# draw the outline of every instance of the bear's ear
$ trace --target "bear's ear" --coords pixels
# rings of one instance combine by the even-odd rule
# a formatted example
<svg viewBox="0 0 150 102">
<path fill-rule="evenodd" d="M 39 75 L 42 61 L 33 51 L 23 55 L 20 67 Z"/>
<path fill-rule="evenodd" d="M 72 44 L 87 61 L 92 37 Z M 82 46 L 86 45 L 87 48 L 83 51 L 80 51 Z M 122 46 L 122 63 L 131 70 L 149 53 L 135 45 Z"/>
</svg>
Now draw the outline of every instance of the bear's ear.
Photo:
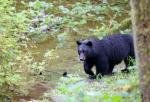
<svg viewBox="0 0 150 102">
<path fill-rule="evenodd" d="M 91 46 L 92 46 L 92 42 L 90 41 L 89 40 L 86 44 L 86 45 Z"/>
<path fill-rule="evenodd" d="M 81 45 L 81 41 L 77 40 L 79 41 L 76 41 L 77 45 Z"/>
</svg>

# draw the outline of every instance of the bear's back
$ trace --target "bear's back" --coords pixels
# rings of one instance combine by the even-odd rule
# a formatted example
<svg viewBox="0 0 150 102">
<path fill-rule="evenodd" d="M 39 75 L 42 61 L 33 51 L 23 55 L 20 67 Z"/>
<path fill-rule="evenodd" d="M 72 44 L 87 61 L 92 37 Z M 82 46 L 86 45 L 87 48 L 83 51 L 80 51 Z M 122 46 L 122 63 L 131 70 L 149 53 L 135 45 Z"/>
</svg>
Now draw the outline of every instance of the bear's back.
<svg viewBox="0 0 150 102">
<path fill-rule="evenodd" d="M 114 63 L 121 63 L 119 62 L 123 60 L 121 59 L 124 59 L 130 52 L 132 48 L 133 50 L 133 40 L 131 35 L 127 34 L 114 34 L 112 35 L 106 36 L 101 40 L 95 39 L 91 40 L 93 44 L 93 48 L 96 55 L 99 56 L 107 56 L 110 61 Z"/>
</svg>

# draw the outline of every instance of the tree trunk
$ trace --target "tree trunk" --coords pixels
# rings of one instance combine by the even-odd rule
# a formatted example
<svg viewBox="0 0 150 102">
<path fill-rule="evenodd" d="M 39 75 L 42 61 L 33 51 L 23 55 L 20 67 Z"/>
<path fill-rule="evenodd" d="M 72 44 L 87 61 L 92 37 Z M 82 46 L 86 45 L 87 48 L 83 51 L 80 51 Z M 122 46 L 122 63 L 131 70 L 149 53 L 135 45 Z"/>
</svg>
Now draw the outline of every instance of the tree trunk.
<svg viewBox="0 0 150 102">
<path fill-rule="evenodd" d="M 133 28 L 134 36 L 135 47 L 137 60 L 138 66 L 140 70 L 140 82 L 142 98 L 142 102 L 150 102 L 150 0 L 131 0 L 131 6 L 132 24 Z"/>
</svg>

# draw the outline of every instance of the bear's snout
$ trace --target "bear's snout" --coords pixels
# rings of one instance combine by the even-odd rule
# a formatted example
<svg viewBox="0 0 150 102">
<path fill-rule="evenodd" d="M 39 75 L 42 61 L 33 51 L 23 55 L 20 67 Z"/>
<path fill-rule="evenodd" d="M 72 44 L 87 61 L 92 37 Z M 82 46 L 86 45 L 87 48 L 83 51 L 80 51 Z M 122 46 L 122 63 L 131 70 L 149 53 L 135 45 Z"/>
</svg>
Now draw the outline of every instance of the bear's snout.
<svg viewBox="0 0 150 102">
<path fill-rule="evenodd" d="M 85 54 L 80 54 L 79 59 L 81 60 L 79 61 L 84 61 L 86 59 L 84 55 Z"/>
</svg>

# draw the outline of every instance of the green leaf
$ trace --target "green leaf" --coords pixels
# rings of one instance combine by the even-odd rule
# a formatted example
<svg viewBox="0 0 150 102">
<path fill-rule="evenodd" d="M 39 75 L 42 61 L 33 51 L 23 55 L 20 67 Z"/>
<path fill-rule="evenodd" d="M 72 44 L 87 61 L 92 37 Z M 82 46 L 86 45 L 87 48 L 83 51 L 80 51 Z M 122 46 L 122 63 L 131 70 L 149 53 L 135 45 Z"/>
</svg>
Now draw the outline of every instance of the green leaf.
<svg viewBox="0 0 150 102">
<path fill-rule="evenodd" d="M 122 97 L 120 96 L 112 96 L 112 102 L 122 102 Z"/>
<path fill-rule="evenodd" d="M 7 76 L 6 81 L 7 79 L 8 83 L 18 85 L 18 81 L 19 81 L 23 78 L 18 74 L 13 74 L 15 75 Z"/>
</svg>

